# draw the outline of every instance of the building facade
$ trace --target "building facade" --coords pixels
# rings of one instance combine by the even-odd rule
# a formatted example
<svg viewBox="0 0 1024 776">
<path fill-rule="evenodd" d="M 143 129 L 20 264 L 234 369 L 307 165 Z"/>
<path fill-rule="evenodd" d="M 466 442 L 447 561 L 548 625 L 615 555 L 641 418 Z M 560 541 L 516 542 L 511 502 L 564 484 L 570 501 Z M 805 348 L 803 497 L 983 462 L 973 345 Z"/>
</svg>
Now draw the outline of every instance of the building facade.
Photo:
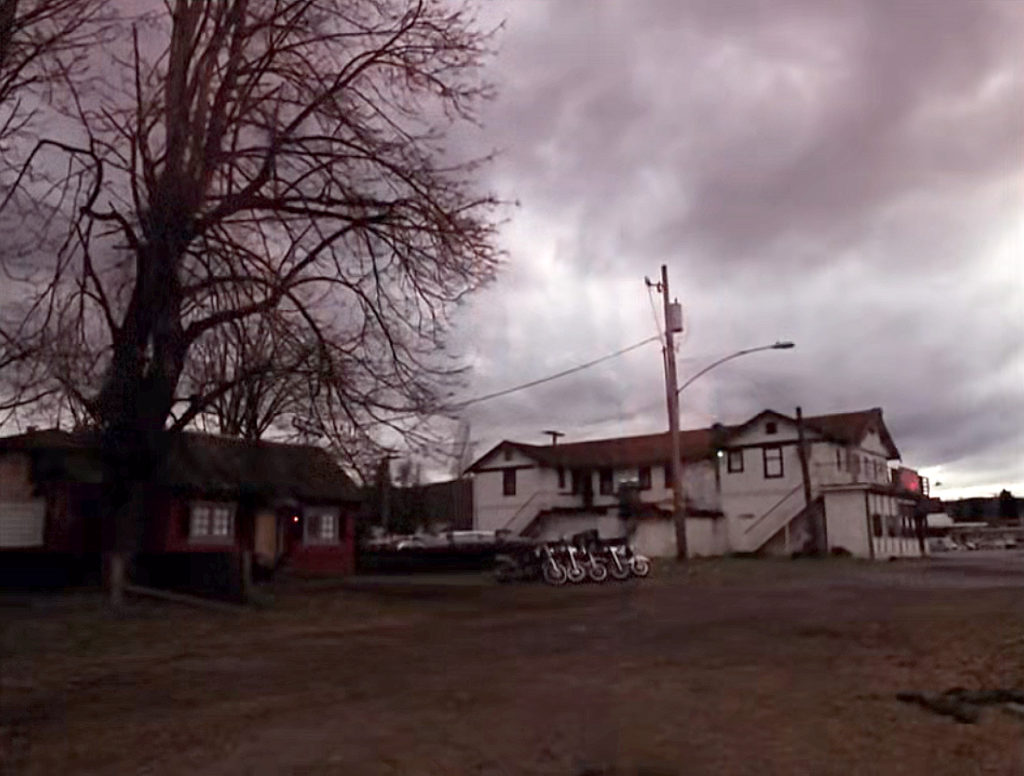
<svg viewBox="0 0 1024 776">
<path fill-rule="evenodd" d="M 259 568 L 274 569 L 283 566 L 304 573 L 350 573 L 354 567 L 354 522 L 361 496 L 349 478 L 325 450 L 309 446 L 250 441 L 185 432 L 174 439 L 162 466 L 148 485 L 137 545 L 141 576 L 149 565 L 152 579 L 207 575 L 206 568 L 238 568 L 244 554 Z M 0 438 L 0 562 L 28 569 L 46 567 L 96 571 L 112 543 L 112 516 L 105 513 L 105 486 L 97 441 L 89 435 L 47 430 Z"/>
<path fill-rule="evenodd" d="M 927 484 L 919 478 L 912 480 L 891 464 L 900 458 L 878 408 L 870 410 L 797 419 L 768 409 L 742 424 L 684 431 L 680 435 L 688 553 L 692 556 L 712 556 L 730 553 L 788 554 L 805 549 L 816 529 L 828 549 L 863 557 L 899 557 L 921 554 L 924 546 L 913 523 L 914 503 L 926 494 Z M 676 539 L 669 474 L 670 440 L 667 433 L 543 446 L 504 441 L 470 466 L 474 484 L 474 528 L 552 539 L 595 528 L 606 538 L 629 535 L 638 550 L 658 557 L 676 556 Z M 624 492 L 635 494 L 631 507 L 623 507 Z"/>
</svg>

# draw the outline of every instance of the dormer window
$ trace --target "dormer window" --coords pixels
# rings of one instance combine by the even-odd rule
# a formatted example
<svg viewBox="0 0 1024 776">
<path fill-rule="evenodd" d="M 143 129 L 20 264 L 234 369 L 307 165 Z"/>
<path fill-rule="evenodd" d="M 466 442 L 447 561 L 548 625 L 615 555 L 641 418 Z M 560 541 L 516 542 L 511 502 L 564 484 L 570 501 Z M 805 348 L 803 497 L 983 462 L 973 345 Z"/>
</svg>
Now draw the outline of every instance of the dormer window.
<svg viewBox="0 0 1024 776">
<path fill-rule="evenodd" d="M 777 434 L 777 423 L 773 421 L 766 423 L 765 428 L 765 433 L 769 435 Z"/>
</svg>

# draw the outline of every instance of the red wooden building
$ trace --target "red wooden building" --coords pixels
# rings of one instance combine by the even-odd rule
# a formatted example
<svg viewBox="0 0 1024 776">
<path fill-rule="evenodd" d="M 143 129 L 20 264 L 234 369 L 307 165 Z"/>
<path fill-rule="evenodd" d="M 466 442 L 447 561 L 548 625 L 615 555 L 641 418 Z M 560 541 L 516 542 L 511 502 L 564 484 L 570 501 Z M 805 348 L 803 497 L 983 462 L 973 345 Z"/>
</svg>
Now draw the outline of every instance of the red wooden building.
<svg viewBox="0 0 1024 776">
<path fill-rule="evenodd" d="M 313 446 L 251 441 L 187 432 L 173 439 L 165 462 L 148 489 L 144 523 L 140 528 L 139 578 L 146 580 L 148 569 L 162 569 L 156 576 L 192 575 L 197 568 L 209 567 L 213 557 L 235 561 L 249 550 L 257 569 L 287 568 L 304 573 L 346 574 L 354 570 L 354 521 L 360 498 L 358 489 L 327 451 Z M 95 436 L 46 429 L 0 439 L 0 566 L 17 555 L 21 565 L 45 564 L 52 568 L 62 563 L 78 568 L 96 563 L 109 544 L 109 522 L 102 513 L 103 477 Z"/>
</svg>

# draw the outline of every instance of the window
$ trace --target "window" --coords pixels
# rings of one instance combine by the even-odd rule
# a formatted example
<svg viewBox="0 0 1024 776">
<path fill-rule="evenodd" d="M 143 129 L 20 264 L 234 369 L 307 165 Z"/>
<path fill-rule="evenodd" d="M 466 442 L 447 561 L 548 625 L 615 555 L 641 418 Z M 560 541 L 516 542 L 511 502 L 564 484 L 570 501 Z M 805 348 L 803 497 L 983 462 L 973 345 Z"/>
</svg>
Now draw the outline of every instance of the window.
<svg viewBox="0 0 1024 776">
<path fill-rule="evenodd" d="M 729 450 L 727 456 L 727 468 L 728 472 L 733 473 L 744 472 L 744 462 L 743 449 L 739 450 Z"/>
<path fill-rule="evenodd" d="M 307 510 L 305 517 L 305 542 L 311 544 L 337 544 L 339 540 L 339 516 L 336 510 L 327 508 Z"/>
<path fill-rule="evenodd" d="M 503 469 L 503 496 L 512 496 L 516 495 L 516 470 L 511 468 Z"/>
<path fill-rule="evenodd" d="M 872 529 L 872 533 L 874 537 L 878 538 L 882 537 L 882 517 L 876 513 L 871 516 Z"/>
<path fill-rule="evenodd" d="M 230 542 L 234 535 L 234 505 L 205 502 L 196 502 L 191 505 L 190 512 L 188 537 L 190 541 L 199 542 Z"/>
<path fill-rule="evenodd" d="M 662 465 L 663 475 L 663 486 L 667 489 L 671 489 L 672 485 L 671 465 L 667 463 Z"/>
<path fill-rule="evenodd" d="M 836 462 L 837 470 L 842 468 L 842 452 L 841 448 L 836 448 L 835 452 L 836 454 Z"/>
<path fill-rule="evenodd" d="M 638 474 L 639 484 L 641 490 L 648 490 L 652 488 L 651 471 L 651 466 L 639 467 Z"/>
<path fill-rule="evenodd" d="M 565 489 L 565 470 L 563 466 L 557 466 L 557 480 L 559 489 Z"/>
<path fill-rule="evenodd" d="M 608 468 L 599 469 L 599 493 L 603 495 L 609 495 L 613 493 L 613 474 L 612 469 Z"/>
<path fill-rule="evenodd" d="M 860 461 L 859 457 L 855 454 L 851 454 L 849 458 L 849 470 L 853 473 L 855 477 L 859 475 L 860 467 Z"/>
<path fill-rule="evenodd" d="M 510 447 L 506 447 L 504 451 L 504 461 L 510 461 L 513 456 L 513 452 Z"/>
<path fill-rule="evenodd" d="M 777 433 L 777 423 L 773 421 L 774 422 L 767 422 L 765 428 L 765 433 L 769 435 L 773 435 Z"/>
<path fill-rule="evenodd" d="M 763 448 L 763 456 L 764 478 L 782 478 L 784 475 L 782 447 L 773 446 Z"/>
<path fill-rule="evenodd" d="M 584 473 L 578 470 L 571 470 L 571 492 L 574 494 L 580 494 L 583 489 L 583 477 Z"/>
</svg>

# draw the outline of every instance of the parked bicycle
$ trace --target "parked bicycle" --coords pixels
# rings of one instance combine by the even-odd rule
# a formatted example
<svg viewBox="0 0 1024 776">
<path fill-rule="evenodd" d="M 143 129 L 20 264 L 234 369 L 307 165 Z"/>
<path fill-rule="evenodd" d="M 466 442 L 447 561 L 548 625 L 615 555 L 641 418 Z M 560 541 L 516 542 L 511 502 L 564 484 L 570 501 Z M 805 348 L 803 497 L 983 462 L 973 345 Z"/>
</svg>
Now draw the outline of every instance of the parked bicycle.
<svg viewBox="0 0 1024 776">
<path fill-rule="evenodd" d="M 503 553 L 496 557 L 495 574 L 498 582 L 528 581 L 540 579 L 553 586 L 561 586 L 567 583 L 579 584 L 589 580 L 598 584 L 608 580 L 623 581 L 631 577 L 646 577 L 650 572 L 650 559 L 634 552 L 625 539 L 601 540 L 596 530 L 573 535 L 570 540 L 563 539 L 536 544 Z"/>
</svg>

